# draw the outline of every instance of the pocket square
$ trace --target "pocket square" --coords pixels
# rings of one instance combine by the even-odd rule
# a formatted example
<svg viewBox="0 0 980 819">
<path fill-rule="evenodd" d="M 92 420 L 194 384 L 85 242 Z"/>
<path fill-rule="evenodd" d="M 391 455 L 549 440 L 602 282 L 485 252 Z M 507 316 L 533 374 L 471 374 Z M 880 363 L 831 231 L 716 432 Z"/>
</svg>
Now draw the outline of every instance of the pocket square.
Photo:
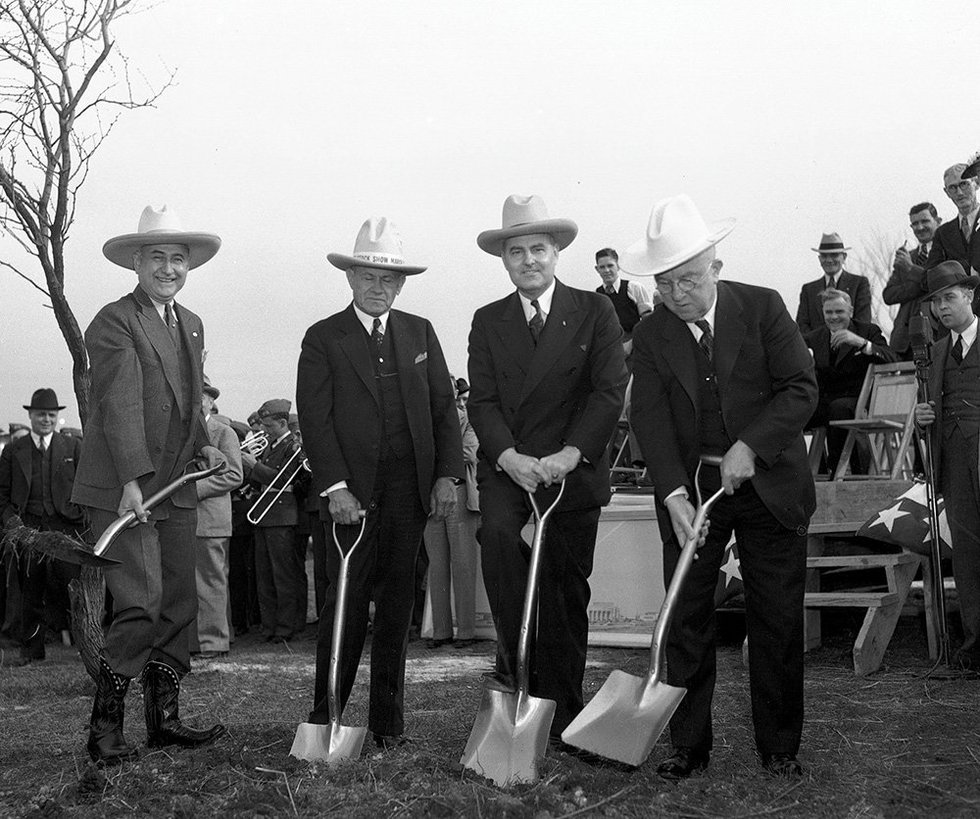
<svg viewBox="0 0 980 819">
<path fill-rule="evenodd" d="M 427 352 L 423 352 L 415 357 L 414 363 L 417 364 L 427 359 Z"/>
</svg>

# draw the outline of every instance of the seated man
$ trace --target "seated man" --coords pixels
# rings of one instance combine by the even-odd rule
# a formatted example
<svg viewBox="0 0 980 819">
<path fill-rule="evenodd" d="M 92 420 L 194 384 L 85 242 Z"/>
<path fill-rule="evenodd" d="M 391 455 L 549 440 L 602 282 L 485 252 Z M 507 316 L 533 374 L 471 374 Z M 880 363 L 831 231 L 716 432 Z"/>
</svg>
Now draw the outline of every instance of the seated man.
<svg viewBox="0 0 980 819">
<path fill-rule="evenodd" d="M 853 321 L 853 308 L 850 297 L 846 292 L 829 287 L 820 293 L 824 325 L 804 335 L 804 339 L 813 356 L 819 390 L 819 402 L 808 424 L 808 429 L 826 425 L 828 450 L 827 468 L 832 475 L 836 470 L 846 438 L 847 430 L 829 425 L 828 421 L 854 418 L 858 399 L 869 365 L 898 361 L 898 355 L 890 348 L 880 328 L 874 323 Z M 853 474 L 867 474 L 870 463 L 870 454 L 866 442 L 859 438 L 850 460 Z"/>
</svg>

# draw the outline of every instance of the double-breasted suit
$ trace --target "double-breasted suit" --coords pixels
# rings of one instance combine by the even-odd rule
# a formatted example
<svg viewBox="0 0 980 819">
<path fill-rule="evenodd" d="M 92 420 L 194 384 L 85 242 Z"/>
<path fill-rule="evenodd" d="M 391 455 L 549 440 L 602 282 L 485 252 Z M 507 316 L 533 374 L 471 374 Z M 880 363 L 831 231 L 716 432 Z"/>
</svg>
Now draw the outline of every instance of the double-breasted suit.
<svg viewBox="0 0 980 819">
<path fill-rule="evenodd" d="M 805 334 L 818 328 L 824 324 L 820 293 L 827 288 L 826 276 L 822 276 L 818 279 L 804 284 L 801 289 L 799 305 L 796 320 L 801 333 Z M 850 297 L 855 321 L 871 322 L 871 297 L 869 280 L 864 276 L 853 274 L 843 269 L 836 277 L 835 288 L 847 293 Z"/>
<path fill-rule="evenodd" d="M 177 341 L 173 338 L 152 300 L 139 288 L 101 309 L 84 333 L 91 365 L 90 413 L 85 430 L 72 500 L 88 507 L 93 536 L 98 536 L 117 516 L 124 483 L 138 479 L 144 499 L 178 477 L 202 446 L 210 444 L 201 405 L 204 339 L 201 318 L 176 303 Z M 105 575 L 113 600 L 113 619 L 106 636 L 104 657 L 114 673 L 134 678 L 149 660 L 158 660 L 182 674 L 189 670 L 189 626 L 195 621 L 197 609 L 195 573 L 197 491 L 191 483 L 154 509 L 148 522 L 123 531 L 108 553 L 123 563 Z"/>
<path fill-rule="evenodd" d="M 520 533 L 529 518 L 530 506 L 526 493 L 496 464 L 502 452 L 512 447 L 519 453 L 539 458 L 559 451 L 566 445 L 577 447 L 583 455 L 579 466 L 567 475 L 564 497 L 550 521 L 541 564 L 537 634 L 531 668 L 531 692 L 558 703 L 551 733 L 557 736 L 583 707 L 582 688 L 588 630 L 589 583 L 600 508 L 611 498 L 607 446 L 621 412 L 627 378 L 619 323 L 609 298 L 597 293 L 571 289 L 556 279 L 550 312 L 535 346 L 517 291 L 476 311 L 469 338 L 469 378 L 471 387 L 467 408 L 481 446 L 478 474 L 482 520 L 480 534 L 484 578 L 498 636 L 497 672 L 511 678 L 516 672 L 516 651 L 530 552 Z"/>
<path fill-rule="evenodd" d="M 714 591 L 725 548 L 733 531 L 737 539 L 745 587 L 751 692 L 757 745 L 762 754 L 797 753 L 803 717 L 803 596 L 805 573 L 805 533 L 815 505 L 815 493 L 801 430 L 816 406 L 817 390 L 810 353 L 777 292 L 735 282 L 718 282 L 713 325 L 713 358 L 705 361 L 690 325 L 662 306 L 634 333 L 633 424 L 655 488 L 659 526 L 664 545 L 665 580 L 670 581 L 681 552 L 664 500 L 677 489 L 686 489 L 694 504 L 694 472 L 709 437 L 724 449 L 740 440 L 755 452 L 755 476 L 714 505 L 708 537 L 682 589 L 667 640 L 668 683 L 689 689 L 670 724 L 673 743 L 705 754 L 712 744 L 711 703 L 715 677 Z M 706 496 L 721 484 L 717 468 L 703 467 L 701 481 Z M 710 402 L 718 406 L 714 419 L 702 408 Z"/>
<path fill-rule="evenodd" d="M 980 218 L 979 212 L 971 230 L 969 241 L 963 236 L 959 214 L 954 218 L 939 225 L 934 235 L 930 252 L 924 266 L 927 271 L 946 261 L 959 261 L 967 273 L 974 271 L 980 274 L 980 234 L 977 223 Z M 974 294 L 973 307 L 974 313 L 980 313 L 980 288 Z"/>
<path fill-rule="evenodd" d="M 32 459 L 34 447 L 33 436 L 25 435 L 5 446 L 0 454 L 0 523 L 5 524 L 10 517 L 15 514 L 23 518 L 31 492 Z M 55 512 L 66 525 L 81 525 L 83 517 L 81 508 L 71 500 L 73 485 L 78 464 L 81 440 L 54 432 L 51 437 L 50 446 L 51 471 L 50 493 Z"/>
<path fill-rule="evenodd" d="M 304 337 L 298 366 L 297 405 L 304 446 L 312 468 L 315 490 L 321 494 L 343 481 L 366 513 L 365 534 L 352 559 L 341 677 L 341 702 L 345 703 L 352 688 L 367 629 L 369 601 L 375 600 L 371 656 L 370 730 L 381 736 L 397 736 L 404 732 L 404 677 L 406 649 L 414 599 L 415 565 L 434 484 L 438 478 L 463 479 L 464 470 L 460 432 L 450 376 L 441 347 L 429 320 L 397 310 L 388 311 L 382 349 L 377 347 L 352 306 L 311 326 Z M 328 573 L 330 584 L 319 622 L 316 686 L 310 723 L 328 723 L 327 681 L 339 566 L 338 552 L 328 540 Z M 354 536 L 341 525 L 337 536 L 348 549 Z M 327 497 L 321 497 L 321 519 L 331 525 Z"/>
</svg>

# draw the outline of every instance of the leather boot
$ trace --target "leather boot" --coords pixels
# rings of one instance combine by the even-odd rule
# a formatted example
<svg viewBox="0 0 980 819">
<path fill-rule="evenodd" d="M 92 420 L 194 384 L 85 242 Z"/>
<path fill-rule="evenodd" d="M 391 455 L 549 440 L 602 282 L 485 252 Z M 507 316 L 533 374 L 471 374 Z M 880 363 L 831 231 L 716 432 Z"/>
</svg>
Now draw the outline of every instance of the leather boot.
<svg viewBox="0 0 980 819">
<path fill-rule="evenodd" d="M 100 657 L 100 669 L 90 725 L 90 732 L 87 744 L 87 749 L 93 761 L 105 764 L 116 764 L 122 761 L 136 756 L 136 750 L 126 742 L 123 732 L 124 710 L 125 696 L 129 686 L 130 679 L 113 672 L 103 657 Z"/>
<path fill-rule="evenodd" d="M 208 729 L 201 730 L 188 727 L 182 724 L 179 715 L 179 676 L 175 670 L 163 662 L 151 661 L 144 668 L 143 681 L 145 714 L 149 747 L 161 747 L 169 745 L 176 745 L 184 747 L 195 747 L 209 743 L 226 733 L 225 726 L 217 724 Z"/>
</svg>

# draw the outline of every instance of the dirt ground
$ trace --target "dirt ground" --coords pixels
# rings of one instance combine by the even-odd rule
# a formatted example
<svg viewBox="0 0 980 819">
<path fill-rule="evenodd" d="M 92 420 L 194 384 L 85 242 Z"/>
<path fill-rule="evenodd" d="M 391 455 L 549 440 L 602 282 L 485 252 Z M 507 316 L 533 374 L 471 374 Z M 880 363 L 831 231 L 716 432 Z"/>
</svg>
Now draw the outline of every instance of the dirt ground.
<svg viewBox="0 0 980 819">
<path fill-rule="evenodd" d="M 83 748 L 94 686 L 73 651 L 52 645 L 45 663 L 12 669 L 9 653 L 0 658 L 0 816 L 151 816 L 536 817 L 604 816 L 611 817 L 972 817 L 980 814 L 980 680 L 931 675 L 920 621 L 903 617 L 879 671 L 865 679 L 854 676 L 849 652 L 860 621 L 856 613 L 846 612 L 824 620 L 825 647 L 807 654 L 807 711 L 801 755 L 807 773 L 798 781 L 779 780 L 764 773 L 755 754 L 737 624 L 719 651 L 719 681 L 714 710 L 715 746 L 708 771 L 676 785 L 660 780 L 653 769 L 667 749 L 663 739 L 639 769 L 589 764 L 563 753 L 548 753 L 537 783 L 502 790 L 458 765 L 482 692 L 481 672 L 489 668 L 492 643 L 430 651 L 419 641 L 410 646 L 406 703 L 411 744 L 382 755 L 368 741 L 361 758 L 330 768 L 288 757 L 295 728 L 309 710 L 314 668 L 312 639 L 270 646 L 245 635 L 227 658 L 198 666 L 183 682 L 182 717 L 191 724 L 226 723 L 230 734 L 213 746 L 194 751 L 146 750 L 139 688 L 134 684 L 127 699 L 127 737 L 142 746 L 139 761 L 103 771 L 90 764 Z M 645 650 L 593 649 L 587 674 L 587 699 L 615 667 L 640 675 L 648 662 Z M 367 666 L 363 666 L 344 722 L 365 726 Z"/>
</svg>

